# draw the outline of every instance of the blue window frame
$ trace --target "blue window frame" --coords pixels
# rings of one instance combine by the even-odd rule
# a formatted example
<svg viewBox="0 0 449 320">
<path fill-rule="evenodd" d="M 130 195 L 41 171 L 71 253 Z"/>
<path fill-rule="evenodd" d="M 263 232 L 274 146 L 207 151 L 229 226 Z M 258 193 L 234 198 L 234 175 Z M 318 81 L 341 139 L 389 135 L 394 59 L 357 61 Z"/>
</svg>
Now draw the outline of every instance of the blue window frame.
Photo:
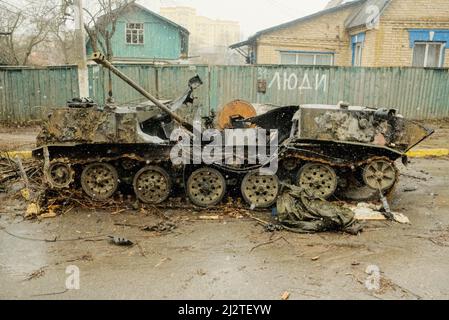
<svg viewBox="0 0 449 320">
<path fill-rule="evenodd" d="M 365 32 L 354 35 L 354 36 L 351 37 L 352 59 L 352 66 L 361 66 L 362 64 L 363 49 L 366 35 L 365 36 Z"/>
<path fill-rule="evenodd" d="M 428 29 L 409 29 L 410 47 L 413 49 L 412 66 L 419 67 L 432 68 L 443 67 L 444 65 L 445 50 L 449 42 L 449 30 L 434 29 L 436 30 Z"/>
<path fill-rule="evenodd" d="M 437 29 L 434 30 L 430 29 L 410 29 L 409 31 L 410 43 L 410 48 L 414 48 L 416 42 L 437 42 L 446 43 L 446 45 L 449 41 L 449 30 L 445 30 Z"/>
</svg>

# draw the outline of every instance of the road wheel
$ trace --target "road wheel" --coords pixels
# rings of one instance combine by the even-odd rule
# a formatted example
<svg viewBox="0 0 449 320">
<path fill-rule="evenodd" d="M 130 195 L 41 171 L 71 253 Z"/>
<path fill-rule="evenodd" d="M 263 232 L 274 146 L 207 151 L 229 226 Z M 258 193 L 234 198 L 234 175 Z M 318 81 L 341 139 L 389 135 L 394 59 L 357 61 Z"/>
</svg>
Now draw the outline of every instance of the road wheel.
<svg viewBox="0 0 449 320">
<path fill-rule="evenodd" d="M 384 191 L 390 189 L 395 185 L 397 178 L 397 170 L 395 166 L 391 163 L 385 160 L 375 160 L 368 164 L 365 168 L 363 172 L 363 179 L 367 186 L 371 188 L 371 189 Z"/>
<path fill-rule="evenodd" d="M 69 164 L 61 162 L 56 162 L 51 164 L 48 170 L 48 174 L 47 175 L 48 181 L 52 188 L 59 189 L 63 189 L 68 188 L 73 181 L 74 176 L 74 172 Z"/>
<path fill-rule="evenodd" d="M 222 201 L 226 192 L 226 182 L 222 174 L 214 168 L 201 168 L 192 173 L 187 183 L 187 194 L 191 201 L 196 205 L 202 207 L 210 207 L 216 205 Z"/>
<path fill-rule="evenodd" d="M 114 195 L 118 188 L 118 174 L 116 169 L 112 165 L 105 163 L 94 163 L 87 166 L 83 171 L 81 177 L 81 184 L 83 189 L 85 193 L 93 199 L 99 201 L 108 199 Z"/>
<path fill-rule="evenodd" d="M 326 199 L 333 195 L 337 189 L 338 183 L 337 174 L 336 176 L 335 170 L 330 167 L 329 166 L 317 163 L 309 163 L 302 167 L 299 172 L 297 182 L 298 180 L 298 186 L 302 187 L 309 195 L 318 198 L 322 199 Z"/>
<path fill-rule="evenodd" d="M 251 206 L 257 208 L 268 208 L 272 206 L 276 201 L 279 193 L 280 187 L 279 179 L 276 175 L 268 176 L 263 176 L 258 173 L 248 173 L 243 180 L 241 188 L 242 195 L 245 201 Z"/>
<path fill-rule="evenodd" d="M 136 175 L 133 182 L 134 191 L 138 199 L 144 203 L 149 204 L 159 204 L 167 200 L 170 195 L 171 189 L 171 182 L 170 178 L 168 174 L 164 169 L 160 167 L 150 166 L 151 167 L 146 167 L 140 170 Z"/>
</svg>

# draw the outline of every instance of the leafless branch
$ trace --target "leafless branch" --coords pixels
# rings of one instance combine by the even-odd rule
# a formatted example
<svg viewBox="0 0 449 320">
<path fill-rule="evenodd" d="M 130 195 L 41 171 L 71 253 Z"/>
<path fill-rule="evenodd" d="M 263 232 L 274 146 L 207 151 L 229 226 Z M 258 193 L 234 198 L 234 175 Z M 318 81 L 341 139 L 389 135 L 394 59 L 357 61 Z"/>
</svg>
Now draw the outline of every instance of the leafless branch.
<svg viewBox="0 0 449 320">
<path fill-rule="evenodd" d="M 2 50 L 3 60 L 6 60 L 8 64 L 12 64 L 16 65 L 20 63 L 25 65 L 29 63 L 29 58 L 35 48 L 47 40 L 51 30 L 54 25 L 63 23 L 60 0 L 46 0 L 42 1 L 32 0 L 25 0 L 21 8 L 15 7 L 17 11 L 15 12 L 6 8 L 0 7 L 1 25 L 9 31 L 9 35 L 4 39 L 4 43 L 6 50 Z"/>
<path fill-rule="evenodd" d="M 91 10 L 85 9 L 85 11 L 89 18 L 85 25 L 85 29 L 89 37 L 93 50 L 97 52 L 99 48 L 110 60 L 113 56 L 113 49 L 111 41 L 116 31 L 117 22 L 119 18 L 131 5 L 135 3 L 135 0 L 97 0 L 97 7 L 98 11 L 92 14 Z"/>
</svg>

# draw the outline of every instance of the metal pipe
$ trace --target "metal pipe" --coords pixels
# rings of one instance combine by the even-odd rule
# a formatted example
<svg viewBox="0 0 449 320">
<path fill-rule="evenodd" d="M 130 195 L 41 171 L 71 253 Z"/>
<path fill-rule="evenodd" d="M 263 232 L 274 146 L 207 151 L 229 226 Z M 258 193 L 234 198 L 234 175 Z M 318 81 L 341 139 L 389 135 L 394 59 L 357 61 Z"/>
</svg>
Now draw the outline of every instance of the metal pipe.
<svg viewBox="0 0 449 320">
<path fill-rule="evenodd" d="M 119 70 L 108 61 L 102 53 L 98 52 L 94 53 L 92 58 L 95 62 L 112 71 L 116 75 L 153 103 L 164 112 L 166 113 L 174 120 L 191 132 L 193 131 L 192 125 L 188 123 L 182 118 L 173 112 L 166 106 L 163 104 L 156 98 L 135 82 Z"/>
</svg>

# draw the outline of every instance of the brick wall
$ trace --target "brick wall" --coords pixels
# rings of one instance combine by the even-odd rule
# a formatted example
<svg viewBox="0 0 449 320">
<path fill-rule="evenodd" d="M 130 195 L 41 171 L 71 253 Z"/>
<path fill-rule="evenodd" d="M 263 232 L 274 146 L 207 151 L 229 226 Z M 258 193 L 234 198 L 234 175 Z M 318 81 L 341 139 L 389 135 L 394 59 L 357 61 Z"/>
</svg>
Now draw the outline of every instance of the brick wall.
<svg viewBox="0 0 449 320">
<path fill-rule="evenodd" d="M 367 31 L 364 54 L 364 66 L 380 67 L 383 66 L 412 66 L 413 48 L 410 48 L 409 29 L 449 29 L 449 1 L 445 0 L 393 0 L 382 16 L 380 24 L 378 29 Z M 444 67 L 449 67 L 449 47 L 446 51 L 445 63 Z"/>
<path fill-rule="evenodd" d="M 347 31 L 344 26 L 346 19 L 360 7 L 354 6 L 293 25 L 285 29 L 278 30 L 261 36 L 257 42 L 257 64 L 280 64 L 280 51 L 323 51 L 335 53 L 335 65 L 342 66 L 350 66 L 352 62 L 352 51 L 350 43 L 350 36 L 366 30 L 366 36 L 362 58 L 362 67 L 412 66 L 413 49 L 409 46 L 409 34 L 408 29 L 449 29 L 449 0 L 393 0 L 383 14 L 378 29 L 368 30 L 361 28 Z M 449 67 L 449 44 L 447 46 L 444 67 Z"/>
<path fill-rule="evenodd" d="M 344 24 L 346 20 L 357 6 L 352 6 L 346 9 L 324 15 L 289 27 L 285 29 L 278 30 L 262 36 L 257 40 L 257 63 L 262 64 L 280 64 L 280 55 L 279 51 L 310 51 L 335 52 L 335 65 L 350 65 L 351 60 L 350 57 L 349 43 L 350 39 L 348 34 L 345 30 Z"/>
</svg>

